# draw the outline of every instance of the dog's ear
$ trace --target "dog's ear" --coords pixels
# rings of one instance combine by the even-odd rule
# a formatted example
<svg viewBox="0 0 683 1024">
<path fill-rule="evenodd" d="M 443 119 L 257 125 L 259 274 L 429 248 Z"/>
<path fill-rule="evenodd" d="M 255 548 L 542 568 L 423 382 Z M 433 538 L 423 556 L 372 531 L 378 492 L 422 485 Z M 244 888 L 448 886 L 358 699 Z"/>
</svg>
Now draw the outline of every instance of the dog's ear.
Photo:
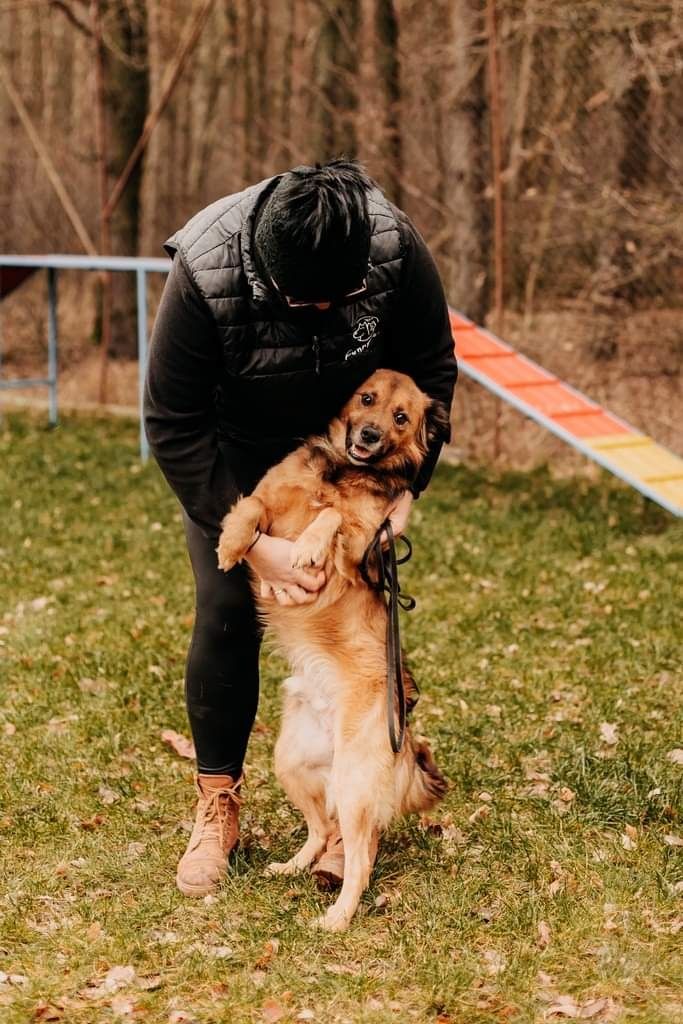
<svg viewBox="0 0 683 1024">
<path fill-rule="evenodd" d="M 432 442 L 438 440 L 445 442 L 450 439 L 450 417 L 448 408 L 444 403 L 433 398 L 426 407 L 421 426 L 421 432 L 420 440 L 425 451 Z"/>
</svg>

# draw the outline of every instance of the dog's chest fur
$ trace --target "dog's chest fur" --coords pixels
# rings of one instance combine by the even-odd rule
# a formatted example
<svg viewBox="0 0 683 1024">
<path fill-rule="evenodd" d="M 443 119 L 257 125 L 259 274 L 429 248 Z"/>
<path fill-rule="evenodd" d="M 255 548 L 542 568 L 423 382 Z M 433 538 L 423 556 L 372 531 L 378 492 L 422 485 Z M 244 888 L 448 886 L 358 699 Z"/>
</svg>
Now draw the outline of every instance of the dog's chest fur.
<svg viewBox="0 0 683 1024">
<path fill-rule="evenodd" d="M 386 488 L 381 486 L 367 473 L 349 466 L 349 471 L 333 479 L 326 478 L 327 463 L 314 455 L 305 446 L 290 455 L 280 467 L 276 486 L 272 486 L 268 474 L 256 490 L 262 492 L 270 517 L 269 530 L 275 535 L 294 540 L 325 506 L 339 509 L 346 522 L 353 522 L 360 528 L 377 527 L 384 519 L 393 494 L 388 494 Z"/>
<path fill-rule="evenodd" d="M 306 673 L 289 677 L 283 682 L 284 700 L 282 727 L 283 741 L 294 749 L 302 752 L 308 767 L 329 768 L 332 763 L 334 748 L 334 734 L 335 712 L 338 696 L 335 684 L 325 673 L 310 670 Z"/>
</svg>

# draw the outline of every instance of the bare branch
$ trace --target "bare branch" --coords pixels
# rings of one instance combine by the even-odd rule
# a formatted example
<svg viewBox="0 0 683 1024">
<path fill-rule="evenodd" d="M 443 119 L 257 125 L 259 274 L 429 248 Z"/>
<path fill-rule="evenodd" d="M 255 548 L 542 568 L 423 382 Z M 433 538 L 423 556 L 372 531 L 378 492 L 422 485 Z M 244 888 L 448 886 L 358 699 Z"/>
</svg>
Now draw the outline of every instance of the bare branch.
<svg viewBox="0 0 683 1024">
<path fill-rule="evenodd" d="M 63 0 L 49 0 L 49 5 L 61 11 L 67 18 L 80 32 L 91 38 L 92 33 L 89 27 L 76 16 L 68 3 Z"/>
</svg>

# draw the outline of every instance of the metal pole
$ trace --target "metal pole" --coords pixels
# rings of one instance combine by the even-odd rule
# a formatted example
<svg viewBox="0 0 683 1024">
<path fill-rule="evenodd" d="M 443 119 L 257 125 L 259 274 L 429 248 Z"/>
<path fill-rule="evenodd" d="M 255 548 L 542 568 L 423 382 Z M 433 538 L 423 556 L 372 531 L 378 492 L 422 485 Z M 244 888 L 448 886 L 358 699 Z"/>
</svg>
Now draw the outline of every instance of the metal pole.
<svg viewBox="0 0 683 1024">
<path fill-rule="evenodd" d="M 58 367 L 58 339 L 57 316 L 57 270 L 50 266 L 47 270 L 48 290 L 48 377 L 49 399 L 49 422 L 50 426 L 56 426 L 58 421 L 58 404 L 57 389 Z"/>
<path fill-rule="evenodd" d="M 143 413 L 144 387 L 147 358 L 147 307 L 146 284 L 146 271 L 139 267 L 136 271 L 137 295 L 138 358 L 138 390 L 140 425 L 140 456 L 143 463 L 147 461 L 149 456 L 149 448 L 145 431 Z"/>
</svg>

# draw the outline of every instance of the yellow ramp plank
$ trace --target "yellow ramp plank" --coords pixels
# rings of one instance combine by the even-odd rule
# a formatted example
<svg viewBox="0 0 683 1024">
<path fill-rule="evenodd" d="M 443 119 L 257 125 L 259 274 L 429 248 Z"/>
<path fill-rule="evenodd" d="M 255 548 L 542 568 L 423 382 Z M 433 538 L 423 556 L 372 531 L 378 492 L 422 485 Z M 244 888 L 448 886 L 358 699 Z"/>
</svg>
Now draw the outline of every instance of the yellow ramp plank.
<svg viewBox="0 0 683 1024">
<path fill-rule="evenodd" d="M 631 448 L 622 448 L 600 449 L 603 453 L 616 468 L 647 482 L 652 478 L 677 476 L 683 472 L 683 461 L 672 453 L 651 442 L 649 445 L 641 445 Z"/>
<path fill-rule="evenodd" d="M 656 444 L 649 436 L 638 434 L 621 433 L 601 436 L 586 439 L 590 446 L 599 450 L 606 450 L 614 448 L 631 448 Z"/>
<path fill-rule="evenodd" d="M 676 504 L 683 510 L 683 479 L 678 480 L 673 480 L 651 484 L 652 489 L 660 494 L 672 504 Z"/>
</svg>

